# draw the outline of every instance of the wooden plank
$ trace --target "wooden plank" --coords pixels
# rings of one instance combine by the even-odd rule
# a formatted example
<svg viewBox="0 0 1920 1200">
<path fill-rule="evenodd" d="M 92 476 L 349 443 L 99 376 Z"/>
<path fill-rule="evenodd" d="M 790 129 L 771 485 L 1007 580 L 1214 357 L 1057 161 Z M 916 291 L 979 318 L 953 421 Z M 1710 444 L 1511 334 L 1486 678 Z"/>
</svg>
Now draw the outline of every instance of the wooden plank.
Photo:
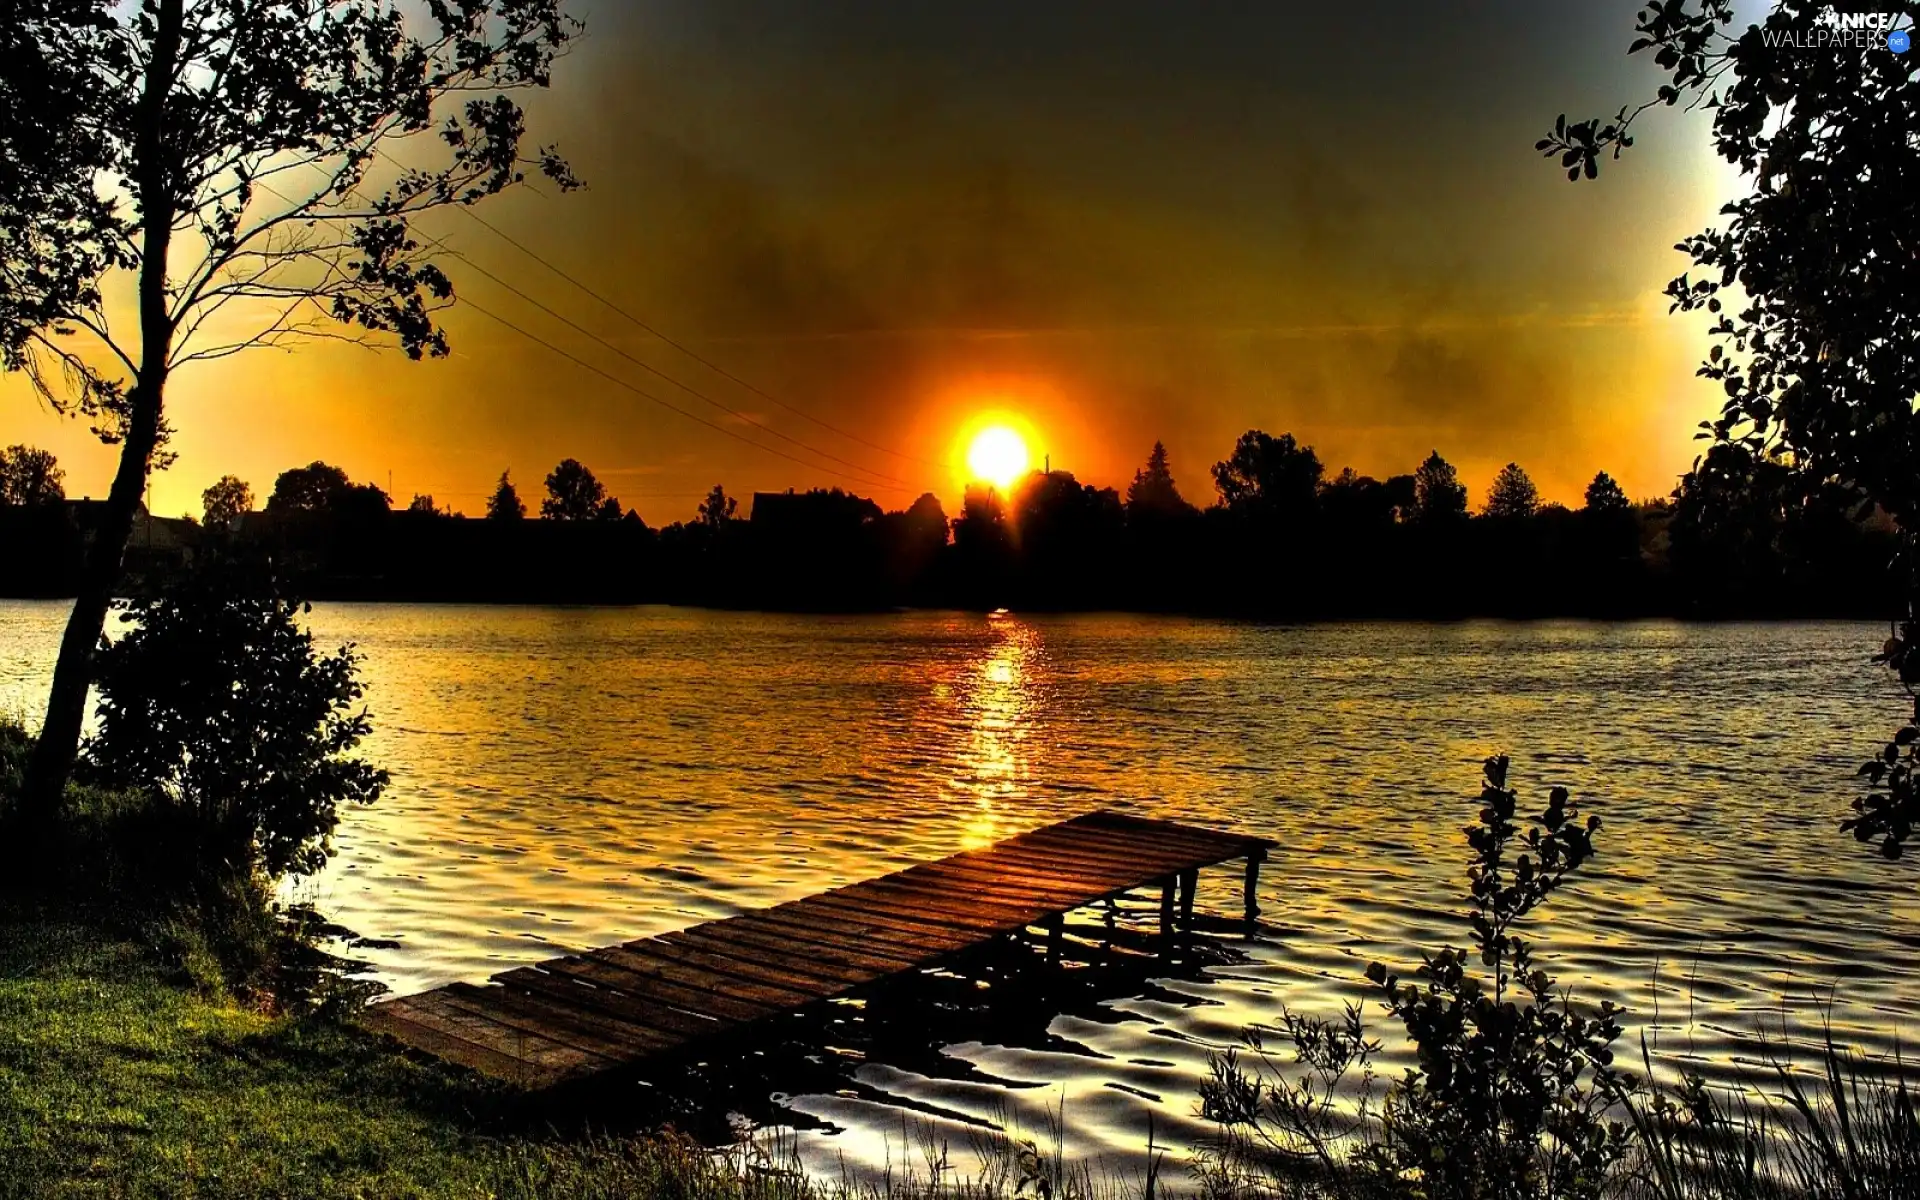
<svg viewBox="0 0 1920 1200">
<path fill-rule="evenodd" d="M 405 1045 L 450 1063 L 473 1070 L 490 1077 L 534 1089 L 548 1087 L 562 1080 L 564 1074 L 539 1068 L 533 1064 L 420 1023 L 395 1010 L 404 1006 L 405 999 L 371 1005 L 360 1018 L 362 1024 L 374 1032 L 391 1037 Z"/>
<path fill-rule="evenodd" d="M 651 1030 L 682 1042 L 736 1028 L 741 1023 L 735 1020 L 706 1017 L 608 988 L 591 986 L 575 976 L 524 968 L 498 977 L 504 985 L 540 994 L 569 1007 L 593 1010 Z"/>
<path fill-rule="evenodd" d="M 1142 855 L 1163 856 L 1170 852 L 1166 846 L 1114 847 L 1061 840 L 1047 841 L 1024 836 L 958 860 L 1003 864 L 1024 874 L 1038 870 L 1039 879 L 1059 878 L 1055 872 L 1063 868 L 1083 876 L 1137 878 L 1141 871 Z"/>
<path fill-rule="evenodd" d="M 537 1071 L 550 1073 L 557 1077 L 593 1072 L 614 1065 L 614 1061 L 535 1034 L 505 1026 L 484 1017 L 463 1011 L 449 1004 L 440 992 L 428 992 L 411 998 L 405 1019 L 491 1050 L 504 1057 L 515 1059 Z"/>
<path fill-rule="evenodd" d="M 1065 843 L 1054 845 L 1037 842 L 1003 846 L 997 853 L 963 856 L 928 865 L 979 868 L 987 865 L 1018 881 L 1049 880 L 1056 886 L 1086 886 L 1109 887 L 1119 883 L 1134 882 L 1157 871 L 1171 870 L 1190 860 L 1185 853 L 1151 848 L 1134 848 L 1112 853 L 1092 852 Z"/>
<path fill-rule="evenodd" d="M 1117 861 L 1124 867 L 1131 863 L 1138 870 L 1143 860 L 1150 858 L 1155 862 L 1184 864 L 1209 863 L 1245 853 L 1238 844 L 1216 844 L 1209 841 L 1193 841 L 1160 835 L 1147 836 L 1090 826 L 1075 829 L 1052 827 L 1014 842 L 1019 849 L 1098 860 Z"/>
<path fill-rule="evenodd" d="M 1006 891 L 975 886 L 972 880 L 964 876 L 927 875 L 886 877 L 855 888 L 825 894 L 831 897 L 857 898 L 863 903 L 922 911 L 965 921 L 1003 923 L 1029 923 L 1049 915 L 1071 911 L 1093 902 L 1084 892 L 1019 897 Z"/>
<path fill-rule="evenodd" d="M 756 956 L 763 959 L 769 957 L 767 949 L 755 940 L 736 936 L 736 931 L 720 931 L 713 922 L 663 935 L 654 940 L 668 947 L 740 959 Z M 805 974 L 823 984 L 831 983 L 844 988 L 867 983 L 891 973 L 894 968 L 874 968 L 837 961 L 830 963 L 817 956 L 795 955 L 789 946 L 787 953 L 771 955 L 784 969 Z"/>
<path fill-rule="evenodd" d="M 1173 837 L 1206 837 L 1249 847 L 1272 848 L 1278 844 L 1270 838 L 1192 825 L 1160 818 L 1147 817 L 1112 809 L 1102 809 L 1059 823 L 1064 826 L 1073 827 L 1082 824 L 1106 825 L 1142 831 L 1157 835 Z"/>
<path fill-rule="evenodd" d="M 914 904 L 902 897 L 871 894 L 844 896 L 831 893 L 811 898 L 809 908 L 840 913 L 908 931 L 931 930 L 964 937 L 969 944 L 993 937 L 998 933 L 1029 924 L 1031 920 L 1015 920 L 980 909 L 961 910 Z"/>
<path fill-rule="evenodd" d="M 657 974 L 645 974 L 606 960 L 587 957 L 568 957 L 535 964 L 538 969 L 590 983 L 597 987 L 612 988 L 666 1009 L 678 1009 L 697 1016 L 742 1022 L 751 1021 L 778 1011 L 787 1006 L 718 993 Z"/>
<path fill-rule="evenodd" d="M 1098 820 L 1064 822 L 1035 832 L 1043 836 L 1075 837 L 1096 834 L 1127 839 L 1136 844 L 1143 842 L 1181 847 L 1192 853 L 1218 855 L 1216 862 L 1240 857 L 1257 848 L 1267 848 L 1272 844 L 1266 839 L 1220 833 L 1172 823 L 1111 813 Z"/>
<path fill-rule="evenodd" d="M 809 899 L 753 914 L 749 919 L 766 926 L 781 926 L 812 937 L 831 936 L 867 953 L 905 959 L 909 966 L 977 941 L 981 935 L 938 926 L 895 927 L 884 912 L 847 911 L 814 905 Z"/>
<path fill-rule="evenodd" d="M 776 915 L 776 910 L 761 911 L 730 919 L 727 924 L 737 931 L 766 941 L 769 949 L 791 952 L 809 947 L 805 952 L 826 952 L 852 963 L 901 970 L 913 967 L 938 951 L 930 948 L 878 941 L 858 930 L 830 927 L 819 922 L 809 923 L 804 916 Z"/>
<path fill-rule="evenodd" d="M 769 944 L 759 935 L 745 929 L 700 927 L 662 936 L 661 941 L 706 952 L 734 955 L 755 955 L 780 961 L 785 967 L 810 971 L 825 985 L 830 984 L 842 989 L 860 986 L 898 972 L 901 968 L 891 963 L 851 962 L 837 952 L 818 947 L 797 945 L 783 939 L 776 944 Z"/>
<path fill-rule="evenodd" d="M 646 1047 L 645 1053 L 663 1052 L 683 1043 L 680 1036 L 613 1018 L 594 1011 L 568 1005 L 547 995 L 500 984 L 490 984 L 485 986 L 453 985 L 454 989 L 471 988 L 473 993 L 484 994 L 487 1002 L 514 1011 L 551 1020 L 556 1024 L 591 1032 L 610 1039 L 623 1040 Z"/>
<path fill-rule="evenodd" d="M 644 977 L 659 978 L 683 986 L 737 998 L 776 1009 L 808 1003 L 819 997 L 819 988 L 800 989 L 766 983 L 753 983 L 681 961 L 661 958 L 621 945 L 591 952 L 583 957 L 606 962 Z"/>
<path fill-rule="evenodd" d="M 864 972 L 861 981 L 868 981 L 908 969 L 915 965 L 913 961 L 867 954 L 796 936 L 793 931 L 778 926 L 748 925 L 739 918 L 731 918 L 724 921 L 710 923 L 699 931 L 709 936 L 723 938 L 742 947 L 748 947 L 777 958 L 805 960 L 810 964 L 852 972 Z"/>
<path fill-rule="evenodd" d="M 874 908 L 941 916 L 960 922 L 1029 923 L 1051 913 L 1068 911 L 1081 905 L 1055 898 L 1018 900 L 964 886 L 963 880 L 889 878 L 825 895 L 830 898 L 866 904 Z"/>
<path fill-rule="evenodd" d="M 868 885 L 823 894 L 814 900 L 822 906 L 886 914 L 893 918 L 937 925 L 987 936 L 1007 927 L 1029 924 L 1055 909 L 1043 905 L 1014 906 L 975 897 L 956 896 L 947 892 L 925 892 L 907 888 Z"/>
<path fill-rule="evenodd" d="M 953 879 L 965 877 L 983 888 L 1010 890 L 1039 899 L 1048 898 L 1067 905 L 1089 894 L 1103 894 L 1122 886 L 1138 883 L 1142 872 L 1137 868 L 1123 876 L 1115 871 L 1097 872 L 1057 865 L 1045 867 L 1049 874 L 1043 883 L 1034 877 L 1041 868 L 1037 862 L 1030 866 L 1018 859 L 997 861 L 984 859 L 954 858 L 898 872 L 896 877 Z"/>
<path fill-rule="evenodd" d="M 629 1061 L 665 1048 L 665 1040 L 632 1026 L 625 1026 L 626 1034 L 597 1031 L 577 1024 L 572 1011 L 553 1004 L 544 1011 L 535 1010 L 503 986 L 483 987 L 458 982 L 435 992 L 443 1004 L 601 1057 L 615 1063 Z"/>
<path fill-rule="evenodd" d="M 1243 837 L 1217 834 L 1173 825 L 1136 825 L 1123 820 L 1108 821 L 1071 821 L 1041 828 L 1014 840 L 1031 843 L 1064 842 L 1083 839 L 1101 839 L 1109 846 L 1116 844 L 1167 848 L 1190 854 L 1230 856 L 1244 851 L 1251 841 Z"/>
<path fill-rule="evenodd" d="M 1182 904 L 1190 904 L 1196 869 L 1240 858 L 1263 858 L 1270 841 L 1103 810 L 956 855 L 762 910 L 500 973 L 493 987 L 460 984 L 369 1009 L 362 1023 L 411 1047 L 534 1088 L 594 1074 L 822 1000 L 889 976 L 906 974 L 1025 926 L 1047 925 L 1056 951 L 1063 913 L 1178 876 L 1183 882 Z"/>
</svg>

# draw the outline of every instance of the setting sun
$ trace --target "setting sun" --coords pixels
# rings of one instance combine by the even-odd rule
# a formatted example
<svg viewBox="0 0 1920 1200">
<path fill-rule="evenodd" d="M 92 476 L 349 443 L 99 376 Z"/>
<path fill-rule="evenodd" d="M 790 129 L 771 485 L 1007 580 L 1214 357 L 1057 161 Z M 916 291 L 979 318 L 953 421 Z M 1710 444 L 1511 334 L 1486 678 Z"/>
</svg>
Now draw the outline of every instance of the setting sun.
<svg viewBox="0 0 1920 1200">
<path fill-rule="evenodd" d="M 974 478 L 989 483 L 1003 492 L 1028 471 L 1029 454 L 1025 440 L 1016 430 L 1004 425 L 994 425 L 981 430 L 972 440 L 967 453 L 967 465 Z"/>
</svg>

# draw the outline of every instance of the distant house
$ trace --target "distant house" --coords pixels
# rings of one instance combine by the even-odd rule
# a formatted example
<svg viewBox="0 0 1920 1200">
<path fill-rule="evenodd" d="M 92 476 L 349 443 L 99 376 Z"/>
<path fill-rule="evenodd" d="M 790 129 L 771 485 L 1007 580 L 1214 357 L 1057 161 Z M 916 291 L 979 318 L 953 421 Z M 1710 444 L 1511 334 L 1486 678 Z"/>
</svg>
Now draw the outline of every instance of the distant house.
<svg viewBox="0 0 1920 1200">
<path fill-rule="evenodd" d="M 125 560 L 125 570 L 131 576 L 137 577 L 179 569 L 192 564 L 202 534 L 198 524 L 192 520 L 155 517 L 140 504 L 136 509 Z M 65 501 L 69 517 L 83 544 L 90 544 L 95 530 L 104 513 L 105 500 L 82 499 Z"/>
<path fill-rule="evenodd" d="M 782 539 L 807 539 L 852 533 L 883 516 L 881 508 L 872 501 L 835 488 L 798 493 L 790 489 L 784 492 L 755 492 L 749 514 L 749 523 L 757 535 Z"/>
</svg>

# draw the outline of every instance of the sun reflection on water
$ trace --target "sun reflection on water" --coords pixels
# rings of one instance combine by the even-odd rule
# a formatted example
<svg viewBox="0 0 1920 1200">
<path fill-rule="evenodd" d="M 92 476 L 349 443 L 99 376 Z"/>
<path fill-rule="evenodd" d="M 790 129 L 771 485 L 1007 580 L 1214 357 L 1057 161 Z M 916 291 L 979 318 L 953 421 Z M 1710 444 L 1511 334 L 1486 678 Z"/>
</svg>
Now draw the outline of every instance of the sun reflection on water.
<svg viewBox="0 0 1920 1200">
<path fill-rule="evenodd" d="M 1032 769 L 1026 747 L 1037 715 L 1037 683 L 1043 657 L 1042 639 L 1035 626 L 996 612 L 987 625 L 994 639 L 982 657 L 957 681 L 959 709 L 966 728 L 966 746 L 960 757 L 957 789 L 971 796 L 972 804 L 961 833 L 961 845 L 967 849 L 978 849 L 1007 836 L 1003 806 L 1026 796 Z"/>
</svg>

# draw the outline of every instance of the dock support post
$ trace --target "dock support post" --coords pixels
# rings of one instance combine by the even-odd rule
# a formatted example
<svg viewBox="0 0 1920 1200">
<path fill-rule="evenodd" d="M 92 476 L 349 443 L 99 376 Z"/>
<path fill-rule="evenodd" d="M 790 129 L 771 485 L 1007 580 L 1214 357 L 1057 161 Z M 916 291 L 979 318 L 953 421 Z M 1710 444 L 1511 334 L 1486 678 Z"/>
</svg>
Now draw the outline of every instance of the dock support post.
<svg viewBox="0 0 1920 1200">
<path fill-rule="evenodd" d="M 1180 927 L 1190 931 L 1192 927 L 1193 912 L 1197 888 L 1198 868 L 1183 871 L 1179 876 L 1179 913 Z"/>
<path fill-rule="evenodd" d="M 1249 935 L 1255 930 L 1260 910 L 1257 901 L 1258 880 L 1261 866 L 1266 856 L 1265 848 L 1259 848 L 1250 853 L 1246 861 L 1243 896 L 1246 923 Z"/>
<path fill-rule="evenodd" d="M 1175 891 L 1176 883 L 1175 876 L 1169 875 L 1162 880 L 1162 889 L 1160 907 L 1160 922 L 1162 935 L 1170 937 L 1173 931 L 1175 908 Z"/>
<path fill-rule="evenodd" d="M 1047 932 L 1047 947 L 1046 956 L 1049 964 L 1058 964 L 1062 955 L 1064 918 L 1063 914 L 1054 914 L 1046 919 L 1045 924 Z"/>
</svg>

